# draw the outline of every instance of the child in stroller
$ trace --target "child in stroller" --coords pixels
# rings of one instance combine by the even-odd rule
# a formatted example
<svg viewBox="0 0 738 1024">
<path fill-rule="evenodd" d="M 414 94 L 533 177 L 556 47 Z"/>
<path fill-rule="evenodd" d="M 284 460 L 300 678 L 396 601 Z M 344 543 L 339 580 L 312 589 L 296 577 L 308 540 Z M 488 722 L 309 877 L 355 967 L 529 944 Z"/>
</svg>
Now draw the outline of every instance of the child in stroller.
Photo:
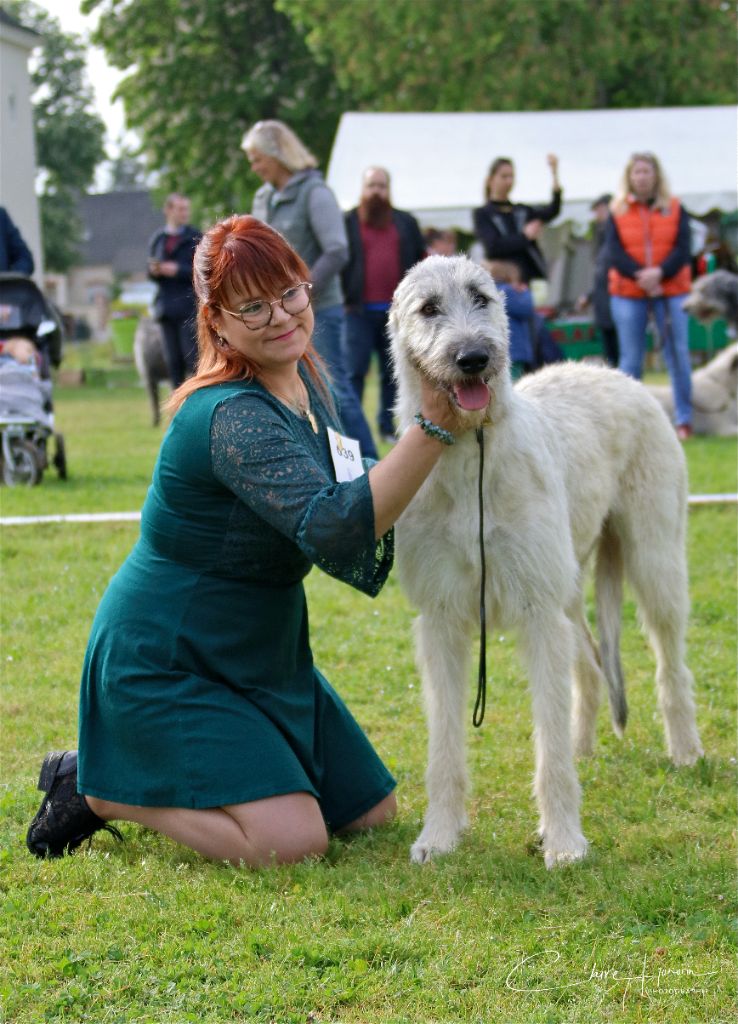
<svg viewBox="0 0 738 1024">
<path fill-rule="evenodd" d="M 48 464 L 48 439 L 55 433 L 50 368 L 60 363 L 63 332 L 60 317 L 31 279 L 18 274 L 0 274 L 0 456 L 3 482 L 11 486 L 18 484 L 33 485 L 39 483 Z M 61 434 L 55 434 L 55 453 L 52 460 L 62 480 L 67 477 L 64 441 Z"/>
</svg>

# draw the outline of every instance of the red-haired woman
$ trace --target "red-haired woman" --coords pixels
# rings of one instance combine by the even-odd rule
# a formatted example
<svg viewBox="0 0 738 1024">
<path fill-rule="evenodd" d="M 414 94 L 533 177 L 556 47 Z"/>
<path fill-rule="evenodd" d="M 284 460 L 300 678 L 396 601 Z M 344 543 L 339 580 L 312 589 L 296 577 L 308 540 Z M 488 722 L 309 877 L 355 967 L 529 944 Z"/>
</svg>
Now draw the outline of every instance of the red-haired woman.
<svg viewBox="0 0 738 1024">
<path fill-rule="evenodd" d="M 423 425 L 412 426 L 386 457 L 353 480 L 338 467 L 354 451 L 342 431 L 311 343 L 313 320 L 306 266 L 278 233 L 253 217 L 237 216 L 216 225 L 203 237 L 195 256 L 194 277 L 198 300 L 198 371 L 171 396 L 174 417 L 164 439 L 142 515 L 141 536 L 101 601 L 91 632 L 81 684 L 79 752 L 52 753 L 44 761 L 38 786 L 47 793 L 28 831 L 27 844 L 36 856 L 62 856 L 113 819 L 142 823 L 211 858 L 250 865 L 293 861 L 325 852 L 330 833 L 380 825 L 395 816 L 394 780 L 336 693 L 313 665 L 302 581 L 313 564 L 371 596 L 380 591 L 392 564 L 392 526 L 435 464 L 455 422 L 445 394 L 425 388 L 422 405 Z"/>
</svg>

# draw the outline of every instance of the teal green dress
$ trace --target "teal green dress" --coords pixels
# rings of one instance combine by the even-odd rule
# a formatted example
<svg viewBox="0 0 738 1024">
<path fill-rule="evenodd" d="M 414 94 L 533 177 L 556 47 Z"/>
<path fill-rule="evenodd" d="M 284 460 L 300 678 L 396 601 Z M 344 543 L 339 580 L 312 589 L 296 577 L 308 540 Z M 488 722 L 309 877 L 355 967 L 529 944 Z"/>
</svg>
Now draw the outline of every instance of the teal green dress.
<svg viewBox="0 0 738 1024">
<path fill-rule="evenodd" d="M 165 435 L 142 514 L 140 539 L 104 594 L 94 620 L 82 674 L 79 719 L 79 791 L 85 794 L 126 804 L 202 808 L 236 804 L 301 790 L 315 795 L 329 828 L 338 829 L 366 812 L 391 791 L 396 783 L 339 697 L 312 663 L 303 580 L 313 565 L 373 596 L 380 590 L 392 566 L 393 533 L 375 542 L 372 499 L 366 474 L 352 482 L 336 483 L 326 432 L 327 425 L 342 429 L 330 402 L 305 378 L 319 430 L 316 435 L 307 419 L 293 413 L 257 383 L 236 382 L 201 388 L 186 399 Z"/>
</svg>

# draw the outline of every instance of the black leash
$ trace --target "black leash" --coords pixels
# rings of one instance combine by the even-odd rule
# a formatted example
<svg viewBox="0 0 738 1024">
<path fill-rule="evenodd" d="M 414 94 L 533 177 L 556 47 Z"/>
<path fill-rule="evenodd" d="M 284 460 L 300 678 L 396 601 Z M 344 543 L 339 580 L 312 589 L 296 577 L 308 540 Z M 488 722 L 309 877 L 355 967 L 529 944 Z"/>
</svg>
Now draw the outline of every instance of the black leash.
<svg viewBox="0 0 738 1024">
<path fill-rule="evenodd" d="M 473 726 L 480 727 L 485 716 L 486 698 L 486 606 L 485 598 L 486 580 L 486 564 L 484 540 L 484 492 L 483 485 L 484 463 L 484 441 L 483 428 L 479 427 L 476 431 L 476 436 L 479 447 L 479 476 L 478 487 L 479 509 L 479 533 L 481 568 L 480 601 L 480 643 L 477 696 L 473 716 Z"/>
</svg>

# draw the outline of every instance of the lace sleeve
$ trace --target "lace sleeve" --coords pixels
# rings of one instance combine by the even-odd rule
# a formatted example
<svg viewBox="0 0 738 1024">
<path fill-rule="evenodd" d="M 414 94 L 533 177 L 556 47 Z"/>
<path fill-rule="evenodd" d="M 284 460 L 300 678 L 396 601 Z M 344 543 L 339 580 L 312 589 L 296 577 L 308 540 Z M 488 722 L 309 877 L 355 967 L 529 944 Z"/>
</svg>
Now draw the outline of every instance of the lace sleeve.
<svg viewBox="0 0 738 1024">
<path fill-rule="evenodd" d="M 310 426 L 264 394 L 250 391 L 219 404 L 211 421 L 210 446 L 213 471 L 216 478 L 264 521 L 295 543 L 312 562 L 329 574 L 372 596 L 378 594 L 391 568 L 393 559 L 393 536 L 391 531 L 377 542 L 374 538 L 374 512 L 367 474 L 352 482 L 338 483 L 333 479 L 325 429 L 315 436 Z"/>
</svg>

